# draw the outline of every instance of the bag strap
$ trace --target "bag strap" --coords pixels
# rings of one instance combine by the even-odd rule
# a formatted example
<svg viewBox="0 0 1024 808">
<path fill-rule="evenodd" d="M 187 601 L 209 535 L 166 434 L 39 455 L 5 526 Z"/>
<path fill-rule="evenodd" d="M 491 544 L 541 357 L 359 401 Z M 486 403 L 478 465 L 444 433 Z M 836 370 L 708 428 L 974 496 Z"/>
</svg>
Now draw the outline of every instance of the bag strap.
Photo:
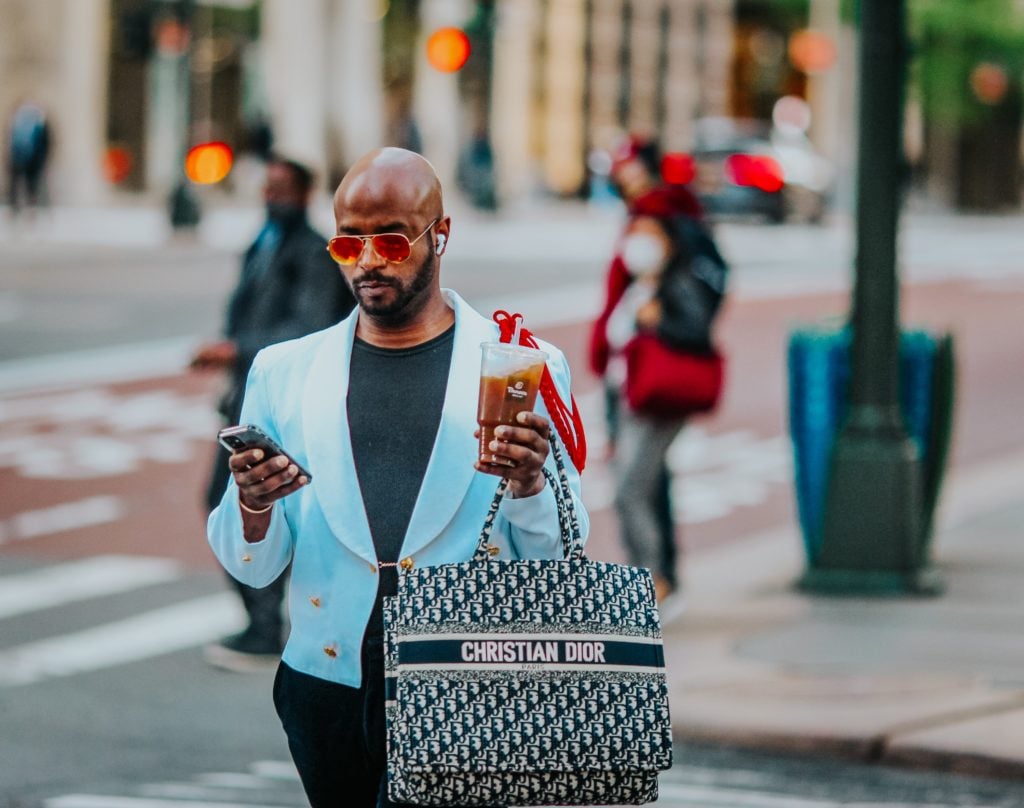
<svg viewBox="0 0 1024 808">
<path fill-rule="evenodd" d="M 564 559 L 582 559 L 584 555 L 582 537 L 578 518 L 561 451 L 557 441 L 553 435 L 548 438 L 558 472 L 557 479 L 548 468 L 542 467 L 543 474 L 556 499 Z M 472 561 L 486 561 L 491 555 L 490 538 L 500 505 L 507 491 L 509 481 L 506 477 L 498 485 L 478 540 L 477 548 L 473 556 Z"/>
<path fill-rule="evenodd" d="M 561 438 L 576 469 L 582 474 L 586 464 L 587 448 L 584 427 L 575 398 L 570 394 L 571 407 L 565 403 L 558 391 L 548 368 L 545 363 L 539 390 L 556 430 Z M 511 343 L 515 330 L 516 319 L 522 319 L 522 314 L 511 314 L 503 310 L 496 310 L 493 315 L 493 319 L 499 326 L 501 342 Z M 520 332 L 519 344 L 538 349 L 538 344 L 531 331 L 523 327 Z"/>
</svg>

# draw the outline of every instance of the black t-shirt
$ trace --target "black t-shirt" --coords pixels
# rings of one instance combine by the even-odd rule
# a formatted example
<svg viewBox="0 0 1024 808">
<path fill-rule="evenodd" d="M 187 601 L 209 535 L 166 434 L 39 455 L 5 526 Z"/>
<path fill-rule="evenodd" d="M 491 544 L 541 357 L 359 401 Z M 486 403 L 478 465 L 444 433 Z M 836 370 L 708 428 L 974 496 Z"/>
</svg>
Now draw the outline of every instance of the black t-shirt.
<svg viewBox="0 0 1024 808">
<path fill-rule="evenodd" d="M 383 349 L 356 338 L 351 358 L 347 411 L 355 468 L 378 560 L 384 562 L 398 562 L 401 547 L 433 448 L 442 412 L 454 342 L 454 324 L 446 332 L 420 345 L 402 349 Z M 378 596 L 368 633 L 374 637 L 381 632 L 380 597 L 395 592 L 397 573 L 394 568 L 382 568 Z"/>
</svg>

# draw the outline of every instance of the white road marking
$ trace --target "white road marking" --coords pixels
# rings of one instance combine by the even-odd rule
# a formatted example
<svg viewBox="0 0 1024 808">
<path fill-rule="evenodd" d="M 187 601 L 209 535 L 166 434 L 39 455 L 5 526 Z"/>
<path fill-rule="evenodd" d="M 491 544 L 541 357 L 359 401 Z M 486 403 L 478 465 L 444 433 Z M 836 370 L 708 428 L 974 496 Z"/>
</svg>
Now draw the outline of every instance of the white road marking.
<svg viewBox="0 0 1024 808">
<path fill-rule="evenodd" d="M 722 433 L 710 433 L 704 425 L 685 426 L 668 451 L 666 462 L 673 473 L 672 498 L 676 522 L 685 525 L 703 523 L 726 517 L 740 508 L 755 506 L 769 499 L 775 487 L 792 485 L 792 452 L 789 439 L 782 435 L 761 438 L 749 430 L 734 430 Z M 594 457 L 602 453 L 607 443 L 603 392 L 595 391 L 576 399 L 587 427 L 588 450 Z M 612 506 L 615 492 L 614 471 L 608 464 L 594 465 L 588 468 L 584 478 L 584 503 L 592 513 Z"/>
<path fill-rule="evenodd" d="M 264 789 L 267 785 L 267 778 L 252 774 L 233 772 L 211 772 L 198 775 L 195 779 L 197 783 L 210 787 L 245 789 Z"/>
<path fill-rule="evenodd" d="M 171 339 L 138 343 L 11 360 L 0 362 L 0 392 L 41 389 L 86 383 L 91 385 L 153 378 L 181 373 L 187 368 L 191 353 L 199 342 L 193 337 L 180 337 Z"/>
<path fill-rule="evenodd" d="M 234 591 L 195 599 L 142 614 L 135 617 L 94 627 L 75 633 L 53 637 L 0 651 L 0 686 L 24 685 L 51 678 L 93 671 L 151 658 L 216 640 L 224 635 L 240 630 L 245 624 L 244 612 Z"/>
<path fill-rule="evenodd" d="M 202 800 L 161 799 L 138 797 L 121 797 L 86 794 L 71 794 L 48 799 L 43 801 L 44 808 L 256 808 L 253 803 L 236 803 Z M 289 808 L 285 806 L 261 805 L 257 808 Z"/>
<path fill-rule="evenodd" d="M 117 594 L 152 585 L 175 580 L 181 577 L 180 565 L 169 559 L 111 555 L 106 555 L 61 564 L 20 574 L 0 577 L 0 619 L 91 598 Z"/>
<path fill-rule="evenodd" d="M 205 395 L 183 395 L 169 389 L 123 394 L 97 388 L 89 388 L 65 393 L 49 393 L 0 399 L 0 468 L 10 468 L 23 477 L 48 480 L 91 479 L 123 475 L 137 470 L 147 463 L 183 463 L 194 455 L 194 440 L 212 444 L 218 422 L 210 397 Z"/>
<path fill-rule="evenodd" d="M 287 761 L 256 761 L 250 767 L 252 773 L 263 778 L 299 782 L 300 780 L 294 763 Z"/>
<path fill-rule="evenodd" d="M 115 522 L 123 517 L 125 510 L 120 497 L 101 495 L 18 513 L 11 517 L 6 521 L 0 521 L 0 544 L 20 540 L 24 540 L 66 531 Z"/>
<path fill-rule="evenodd" d="M 689 805 L 710 808 L 714 806 L 721 808 L 838 808 L 841 804 L 834 800 L 814 800 L 785 795 L 775 795 L 735 789 L 685 784 L 666 783 L 662 782 L 659 786 L 659 798 L 655 804 Z"/>
</svg>

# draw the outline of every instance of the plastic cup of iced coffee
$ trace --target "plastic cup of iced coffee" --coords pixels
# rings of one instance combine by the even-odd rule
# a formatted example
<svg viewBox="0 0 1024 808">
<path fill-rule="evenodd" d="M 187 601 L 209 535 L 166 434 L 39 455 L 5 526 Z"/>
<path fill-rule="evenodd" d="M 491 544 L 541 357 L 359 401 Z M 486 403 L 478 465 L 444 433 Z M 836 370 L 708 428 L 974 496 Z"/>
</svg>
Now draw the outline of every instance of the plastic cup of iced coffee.
<svg viewBox="0 0 1024 808">
<path fill-rule="evenodd" d="M 506 457 L 495 455 L 489 447 L 494 438 L 495 429 L 501 425 L 521 426 L 516 419 L 520 412 L 533 410 L 547 356 L 546 352 L 523 346 L 505 343 L 487 342 L 481 344 L 482 354 L 480 388 L 478 406 L 478 421 L 480 429 L 479 459 L 482 464 L 513 466 L 512 462 Z"/>
</svg>

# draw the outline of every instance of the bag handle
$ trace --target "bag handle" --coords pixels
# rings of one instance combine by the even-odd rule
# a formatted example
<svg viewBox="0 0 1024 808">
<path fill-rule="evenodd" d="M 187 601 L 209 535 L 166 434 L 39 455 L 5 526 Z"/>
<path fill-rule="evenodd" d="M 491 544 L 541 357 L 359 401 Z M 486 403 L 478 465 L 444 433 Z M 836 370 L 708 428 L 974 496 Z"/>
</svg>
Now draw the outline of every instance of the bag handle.
<svg viewBox="0 0 1024 808">
<path fill-rule="evenodd" d="M 586 465 L 587 449 L 584 427 L 575 398 L 570 394 L 571 407 L 565 403 L 558 391 L 546 363 L 540 383 L 539 391 L 556 429 L 566 447 L 569 456 L 577 470 L 582 473 Z M 493 315 L 493 320 L 499 325 L 500 342 L 511 343 L 515 331 L 516 319 L 524 319 L 520 313 L 511 314 L 503 310 L 496 310 Z M 531 331 L 523 326 L 520 331 L 519 344 L 536 349 L 538 344 Z"/>
<path fill-rule="evenodd" d="M 558 473 L 557 479 L 547 467 L 542 467 L 543 474 L 556 499 L 564 559 L 580 559 L 584 557 L 583 542 L 574 500 L 568 481 L 561 449 L 555 436 L 550 435 L 549 442 Z M 491 556 L 492 548 L 489 541 L 500 505 L 507 491 L 509 481 L 506 477 L 498 485 L 479 537 L 477 548 L 472 558 L 473 561 L 485 561 Z"/>
</svg>

